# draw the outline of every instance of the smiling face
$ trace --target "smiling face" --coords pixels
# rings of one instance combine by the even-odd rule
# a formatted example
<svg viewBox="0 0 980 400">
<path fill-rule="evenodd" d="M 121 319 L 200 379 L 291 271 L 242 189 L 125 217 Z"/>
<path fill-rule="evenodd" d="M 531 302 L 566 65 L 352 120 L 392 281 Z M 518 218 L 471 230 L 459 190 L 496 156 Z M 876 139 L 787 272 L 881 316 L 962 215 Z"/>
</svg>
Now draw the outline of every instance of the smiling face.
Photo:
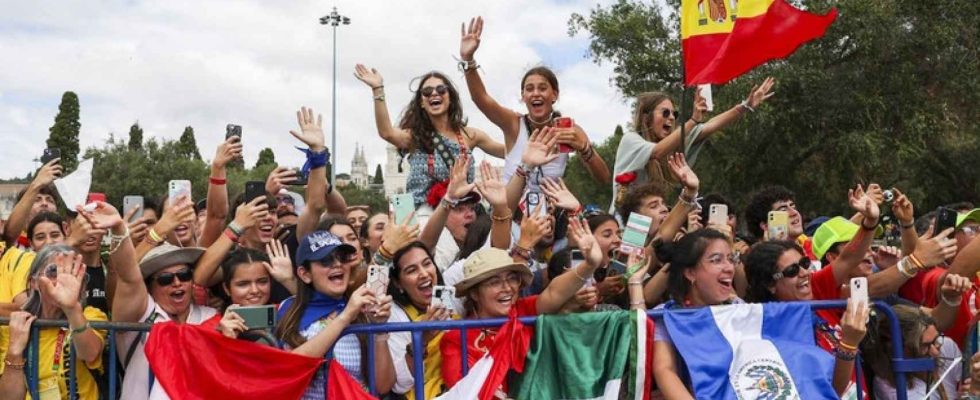
<svg viewBox="0 0 980 400">
<path fill-rule="evenodd" d="M 270 295 L 271 285 L 271 278 L 268 272 L 261 262 L 254 262 L 238 264 L 234 269 L 234 274 L 229 283 L 224 285 L 224 289 L 226 293 L 231 299 L 231 303 L 245 306 L 254 305 L 263 305 L 268 303 Z"/>
<path fill-rule="evenodd" d="M 382 238 L 388 219 L 387 215 L 383 214 L 377 214 L 372 217 L 366 222 L 368 225 L 366 243 L 369 249 L 372 254 L 380 248 Z"/>
<path fill-rule="evenodd" d="M 177 264 L 163 269 L 150 276 L 149 293 L 160 308 L 174 319 L 184 321 L 189 311 L 192 301 L 192 279 L 182 280 L 176 275 L 181 272 L 190 271 L 189 266 L 182 264 Z M 173 278 L 169 284 L 162 285 L 157 281 L 160 276 L 169 276 Z"/>
<path fill-rule="evenodd" d="M 429 256 L 423 249 L 417 248 L 413 248 L 404 253 L 398 261 L 398 267 L 400 271 L 397 279 L 394 283 L 396 287 L 404 291 L 413 306 L 420 310 L 426 309 L 429 305 L 431 301 L 433 285 L 437 284 L 437 277 L 436 266 Z"/>
<path fill-rule="evenodd" d="M 813 299 L 813 295 L 810 283 L 811 273 L 809 269 L 799 268 L 799 274 L 794 277 L 784 277 L 776 281 L 772 289 L 775 298 L 781 301 L 808 301 Z M 809 259 L 795 249 L 788 249 L 781 254 L 776 263 L 777 272 L 783 272 L 795 265 L 804 265 L 799 263 L 804 262 L 808 267 L 810 263 Z"/>
<path fill-rule="evenodd" d="M 347 290 L 350 279 L 350 273 L 356 261 L 341 262 L 345 258 L 341 250 L 335 250 L 332 254 L 322 261 L 311 261 L 308 269 L 305 265 L 297 268 L 297 273 L 300 280 L 307 284 L 311 284 L 316 291 L 325 295 L 335 298 L 339 298 L 343 296 Z"/>
<path fill-rule="evenodd" d="M 32 250 L 37 252 L 44 248 L 45 246 L 64 242 L 65 238 L 60 226 L 56 223 L 48 221 L 44 221 L 37 224 L 34 229 L 32 236 L 30 240 Z"/>
<path fill-rule="evenodd" d="M 716 305 L 721 304 L 735 296 L 733 284 L 735 268 L 731 259 L 732 253 L 730 245 L 725 240 L 713 239 L 708 244 L 704 253 L 695 267 L 684 271 L 684 275 L 688 282 L 692 282 L 691 301 L 696 305 Z"/>
<path fill-rule="evenodd" d="M 673 129 L 676 121 L 674 114 L 675 110 L 671 100 L 667 99 L 654 106 L 649 116 L 648 128 L 655 141 L 659 141 L 667 137 Z M 669 116 L 664 117 L 665 111 Z"/>
<path fill-rule="evenodd" d="M 532 119 L 540 121 L 548 119 L 553 111 L 553 105 L 558 99 L 558 92 L 552 85 L 546 77 L 538 74 L 532 74 L 527 76 L 522 85 L 522 101 L 526 106 L 529 114 Z"/>
<path fill-rule="evenodd" d="M 355 232 L 360 230 L 361 225 L 366 222 L 369 216 L 367 212 L 361 209 L 355 209 L 347 212 L 346 217 L 347 222 L 352 226 Z"/>
<path fill-rule="evenodd" d="M 772 204 L 771 211 L 784 211 L 788 213 L 789 219 L 788 233 L 790 239 L 795 239 L 804 233 L 804 229 L 802 221 L 802 217 L 797 208 L 795 201 L 789 200 L 781 200 Z"/>
<path fill-rule="evenodd" d="M 451 98 L 448 85 L 443 79 L 433 76 L 424 80 L 419 90 L 419 101 L 422 108 L 430 117 L 434 117 L 448 114 L 451 103 Z"/>
<path fill-rule="evenodd" d="M 475 305 L 476 313 L 478 317 L 483 318 L 506 317 L 510 309 L 517 300 L 521 284 L 521 277 L 517 272 L 509 271 L 501 271 L 476 285 L 476 287 L 471 289 L 468 295 Z"/>
<path fill-rule="evenodd" d="M 621 239 L 619 225 L 615 220 L 611 220 L 597 226 L 593 233 L 599 246 L 603 253 L 603 265 L 607 265 L 610 260 L 610 253 L 614 250 L 619 248 L 621 244 Z"/>
<path fill-rule="evenodd" d="M 475 203 L 465 203 L 451 209 L 447 218 L 446 227 L 457 242 L 462 243 L 465 239 L 469 227 L 476 218 L 475 207 Z"/>
</svg>

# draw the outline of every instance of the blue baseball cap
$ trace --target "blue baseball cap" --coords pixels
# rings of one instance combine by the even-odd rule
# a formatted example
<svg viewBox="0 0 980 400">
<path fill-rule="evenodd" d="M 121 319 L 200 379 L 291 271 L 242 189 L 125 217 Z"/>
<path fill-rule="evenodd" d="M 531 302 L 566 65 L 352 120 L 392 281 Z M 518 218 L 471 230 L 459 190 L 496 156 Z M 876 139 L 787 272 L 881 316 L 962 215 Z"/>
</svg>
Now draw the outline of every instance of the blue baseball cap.
<svg viewBox="0 0 980 400">
<path fill-rule="evenodd" d="M 818 228 L 824 223 L 832 218 L 825 216 L 820 216 L 815 218 L 808 223 L 804 229 L 804 233 L 809 237 L 813 237 Z"/>
<path fill-rule="evenodd" d="M 356 252 L 356 248 L 343 242 L 336 236 L 326 231 L 316 231 L 303 238 L 297 250 L 296 257 L 296 265 L 302 265 L 309 261 L 320 261 L 328 257 L 336 250 L 340 250 L 346 253 L 352 253 Z"/>
</svg>

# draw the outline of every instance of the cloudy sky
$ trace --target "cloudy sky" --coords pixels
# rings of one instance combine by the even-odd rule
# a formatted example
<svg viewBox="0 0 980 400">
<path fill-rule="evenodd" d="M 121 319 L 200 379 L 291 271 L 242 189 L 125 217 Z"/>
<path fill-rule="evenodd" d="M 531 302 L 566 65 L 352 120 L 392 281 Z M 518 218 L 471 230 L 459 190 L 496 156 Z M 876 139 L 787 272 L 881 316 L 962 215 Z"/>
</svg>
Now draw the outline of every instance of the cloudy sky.
<svg viewBox="0 0 980 400">
<path fill-rule="evenodd" d="M 296 142 L 287 132 L 297 128 L 294 113 L 303 104 L 323 113 L 328 143 L 330 138 L 331 74 L 331 29 L 316 22 L 335 5 L 353 24 L 338 28 L 337 114 L 338 172 L 348 172 L 355 142 L 365 146 L 370 169 L 384 161 L 384 145 L 374 125 L 370 89 L 352 76 L 355 62 L 375 67 L 383 74 L 391 113 L 397 116 L 410 98 L 409 85 L 412 78 L 432 69 L 448 72 L 464 92 L 464 110 L 473 125 L 502 140 L 502 134 L 470 102 L 452 56 L 458 55 L 460 22 L 481 14 L 486 21 L 481 47 L 476 56 L 491 94 L 501 103 L 520 111 L 519 81 L 525 69 L 543 63 L 557 70 L 562 90 L 559 108 L 584 128 L 595 142 L 603 139 L 628 120 L 629 106 L 610 85 L 611 66 L 598 66 L 584 57 L 588 42 L 584 36 L 567 37 L 567 19 L 572 12 L 587 13 L 597 0 L 391 1 L 336 1 L 58 1 L 4 2 L 0 23 L 0 51 L 4 60 L 0 73 L 0 157 L 5 165 L 0 178 L 23 176 L 35 166 L 33 159 L 41 154 L 63 91 L 74 90 L 81 100 L 81 148 L 101 145 L 111 133 L 125 137 L 131 124 L 138 120 L 148 137 L 177 139 L 185 126 L 193 126 L 202 157 L 211 159 L 228 123 L 242 124 L 247 163 L 253 165 L 261 148 L 272 147 L 280 164 L 300 166 L 302 154 L 290 148 Z"/>
</svg>

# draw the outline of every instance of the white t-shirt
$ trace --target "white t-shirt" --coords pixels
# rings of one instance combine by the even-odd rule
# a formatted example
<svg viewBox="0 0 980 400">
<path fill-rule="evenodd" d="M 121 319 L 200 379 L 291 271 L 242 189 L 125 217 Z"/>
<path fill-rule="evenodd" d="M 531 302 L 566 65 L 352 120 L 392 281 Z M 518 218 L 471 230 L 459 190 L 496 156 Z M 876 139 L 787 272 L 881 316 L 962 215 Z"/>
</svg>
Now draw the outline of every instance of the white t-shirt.
<svg viewBox="0 0 980 400">
<path fill-rule="evenodd" d="M 952 361 L 961 356 L 961 353 L 955 342 L 944 337 L 940 349 L 940 359 L 936 360 L 936 372 L 938 377 L 946 372 L 948 368 L 953 368 L 946 376 L 942 384 L 948 399 L 958 398 L 957 393 L 957 382 L 961 375 L 962 368 L 960 363 L 950 365 Z M 875 377 L 874 382 L 874 390 L 877 399 L 896 399 L 897 397 L 895 388 L 885 380 L 879 377 Z M 912 399 L 926 399 L 925 395 L 930 390 L 931 386 L 927 386 L 925 382 L 917 378 L 913 378 L 906 376 L 911 380 L 912 386 L 907 392 L 907 398 Z M 928 399 L 933 400 L 941 399 L 938 388 Z"/>
<path fill-rule="evenodd" d="M 158 381 L 154 380 L 152 389 L 148 387 L 150 370 L 144 350 L 149 333 L 148 331 L 139 342 L 130 362 L 126 367 L 121 396 L 122 399 L 142 399 L 161 400 L 170 398 Z M 116 336 L 119 361 L 125 362 L 130 349 L 140 332 L 130 331 L 120 331 Z M 192 305 L 186 320 L 187 324 L 198 325 L 217 314 L 217 310 L 210 307 Z M 170 321 L 171 319 L 168 314 L 159 308 L 151 296 L 148 296 L 147 306 L 139 321 L 148 321 L 151 315 L 156 315 L 153 319 L 154 324 Z"/>
</svg>

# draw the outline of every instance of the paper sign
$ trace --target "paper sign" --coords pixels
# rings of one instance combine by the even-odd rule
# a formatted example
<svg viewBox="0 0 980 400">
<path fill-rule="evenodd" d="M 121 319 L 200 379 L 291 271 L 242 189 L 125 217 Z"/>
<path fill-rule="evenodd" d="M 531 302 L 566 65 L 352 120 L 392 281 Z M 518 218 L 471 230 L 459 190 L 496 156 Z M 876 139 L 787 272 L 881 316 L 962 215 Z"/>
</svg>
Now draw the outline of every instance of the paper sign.
<svg viewBox="0 0 980 400">
<path fill-rule="evenodd" d="M 55 180 L 54 183 L 63 202 L 68 209 L 74 211 L 76 206 L 85 204 L 91 184 L 92 179 L 93 159 L 87 159 L 82 161 L 74 172 L 62 178 Z"/>
<path fill-rule="evenodd" d="M 711 85 L 709 84 L 702 84 L 697 86 L 700 91 L 701 97 L 705 99 L 707 107 L 707 112 L 712 112 L 714 107 L 713 106 L 713 101 Z"/>
</svg>

